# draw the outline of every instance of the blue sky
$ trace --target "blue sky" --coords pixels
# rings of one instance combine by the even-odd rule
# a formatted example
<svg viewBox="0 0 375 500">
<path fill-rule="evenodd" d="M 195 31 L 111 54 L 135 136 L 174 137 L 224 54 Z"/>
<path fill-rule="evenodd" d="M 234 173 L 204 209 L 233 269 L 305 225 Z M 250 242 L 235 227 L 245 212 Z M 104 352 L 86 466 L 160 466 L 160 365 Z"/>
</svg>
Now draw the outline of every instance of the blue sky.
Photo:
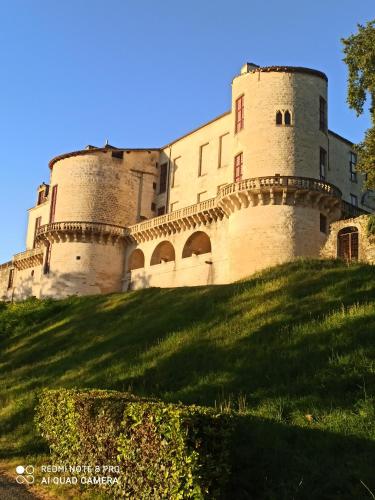
<svg viewBox="0 0 375 500">
<path fill-rule="evenodd" d="M 329 79 L 329 128 L 354 141 L 359 141 L 369 124 L 368 115 L 358 118 L 346 105 L 346 68 L 342 60 L 340 38 L 355 32 L 357 23 L 363 23 L 375 17 L 374 0 L 298 0 L 159 0 L 0 0 L 1 11 L 0 48 L 0 142 L 1 148 L 0 171 L 0 263 L 10 259 L 12 254 L 23 250 L 28 210 L 35 202 L 37 186 L 49 177 L 48 160 L 64 152 L 83 148 L 86 144 L 103 145 L 107 137 L 111 144 L 121 147 L 158 147 L 229 109 L 231 80 L 245 61 L 262 65 L 294 65 L 312 67 L 326 72 Z"/>
</svg>

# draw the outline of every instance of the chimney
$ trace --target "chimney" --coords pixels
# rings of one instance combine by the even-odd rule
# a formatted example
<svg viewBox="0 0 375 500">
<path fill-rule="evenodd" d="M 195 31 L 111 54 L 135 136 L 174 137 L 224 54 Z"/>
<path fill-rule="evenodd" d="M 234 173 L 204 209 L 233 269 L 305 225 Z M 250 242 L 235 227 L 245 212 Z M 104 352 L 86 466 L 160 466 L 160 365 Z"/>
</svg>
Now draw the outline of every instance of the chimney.
<svg viewBox="0 0 375 500">
<path fill-rule="evenodd" d="M 253 63 L 249 63 L 247 62 L 241 67 L 240 74 L 244 74 L 254 70 L 260 67 L 259 66 Z"/>
</svg>

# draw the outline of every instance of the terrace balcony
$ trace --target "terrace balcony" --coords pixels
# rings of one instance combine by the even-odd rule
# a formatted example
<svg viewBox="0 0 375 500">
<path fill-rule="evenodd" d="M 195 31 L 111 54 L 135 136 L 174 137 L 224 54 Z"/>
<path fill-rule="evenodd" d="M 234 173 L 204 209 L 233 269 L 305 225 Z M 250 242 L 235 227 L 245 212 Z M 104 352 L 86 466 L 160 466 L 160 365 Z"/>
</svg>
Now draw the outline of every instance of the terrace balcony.
<svg viewBox="0 0 375 500">
<path fill-rule="evenodd" d="M 20 253 L 14 255 L 12 261 L 15 268 L 20 270 L 29 268 L 37 266 L 42 264 L 43 260 L 43 248 L 38 247 L 36 248 L 30 249 Z"/>
<path fill-rule="evenodd" d="M 143 242 L 192 228 L 203 226 L 230 216 L 234 211 L 251 206 L 266 205 L 288 205 L 309 206 L 333 215 L 338 219 L 344 211 L 345 206 L 341 199 L 342 193 L 337 187 L 325 181 L 304 177 L 275 175 L 247 179 L 226 185 L 220 189 L 215 197 L 193 205 L 126 227 L 93 222 L 70 221 L 47 224 L 40 227 L 37 232 L 37 242 L 78 241 L 94 241 L 113 244 L 119 241 L 129 241 Z"/>
<path fill-rule="evenodd" d="M 75 242 L 79 241 L 82 242 L 91 241 L 89 242 L 110 243 L 114 244 L 126 238 L 128 234 L 127 228 L 121 226 L 105 224 L 103 223 L 95 222 L 67 221 L 65 222 L 55 222 L 40 226 L 36 235 L 36 241 L 39 242 L 45 241 L 53 243 L 54 242 L 63 242 L 68 241 Z"/>
</svg>

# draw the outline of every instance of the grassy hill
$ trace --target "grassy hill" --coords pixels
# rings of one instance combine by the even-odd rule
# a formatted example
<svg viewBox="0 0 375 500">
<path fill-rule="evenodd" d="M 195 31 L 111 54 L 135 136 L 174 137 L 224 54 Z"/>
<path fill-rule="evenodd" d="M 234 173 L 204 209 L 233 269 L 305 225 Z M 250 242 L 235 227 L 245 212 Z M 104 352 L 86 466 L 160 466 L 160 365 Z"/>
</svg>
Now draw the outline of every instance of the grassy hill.
<svg viewBox="0 0 375 500">
<path fill-rule="evenodd" d="M 245 281 L 229 285 L 172 289 L 149 289 L 130 293 L 67 299 L 62 301 L 29 301 L 12 305 L 0 304 L 0 459 L 45 452 L 45 446 L 36 435 L 32 419 L 36 393 L 42 387 L 88 387 L 130 390 L 137 394 L 157 396 L 165 400 L 229 407 L 241 410 L 241 421 L 233 447 L 233 475 L 230 498 L 290 499 L 295 498 L 372 498 L 370 490 L 374 493 L 375 433 L 375 267 L 360 264 L 348 265 L 334 261 L 300 261 L 270 269 Z"/>
</svg>

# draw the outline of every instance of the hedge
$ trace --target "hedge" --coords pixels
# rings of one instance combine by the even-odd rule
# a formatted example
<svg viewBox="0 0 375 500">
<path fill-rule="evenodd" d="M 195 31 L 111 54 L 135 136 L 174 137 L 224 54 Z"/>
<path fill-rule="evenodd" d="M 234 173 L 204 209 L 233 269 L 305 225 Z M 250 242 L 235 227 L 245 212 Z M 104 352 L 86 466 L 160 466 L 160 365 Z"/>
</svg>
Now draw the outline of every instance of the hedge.
<svg viewBox="0 0 375 500">
<path fill-rule="evenodd" d="M 209 498 L 213 499 L 222 497 L 229 475 L 229 442 L 232 429 L 232 416 L 228 413 L 220 413 L 210 408 L 172 404 L 139 398 L 127 393 L 93 390 L 83 391 L 62 389 L 58 390 L 43 390 L 40 395 L 36 416 L 37 429 L 49 444 L 54 460 L 60 464 L 100 466 L 107 465 L 119 465 L 118 485 L 101 485 L 113 498 L 172 499 L 192 498 L 197 499 Z"/>
</svg>

